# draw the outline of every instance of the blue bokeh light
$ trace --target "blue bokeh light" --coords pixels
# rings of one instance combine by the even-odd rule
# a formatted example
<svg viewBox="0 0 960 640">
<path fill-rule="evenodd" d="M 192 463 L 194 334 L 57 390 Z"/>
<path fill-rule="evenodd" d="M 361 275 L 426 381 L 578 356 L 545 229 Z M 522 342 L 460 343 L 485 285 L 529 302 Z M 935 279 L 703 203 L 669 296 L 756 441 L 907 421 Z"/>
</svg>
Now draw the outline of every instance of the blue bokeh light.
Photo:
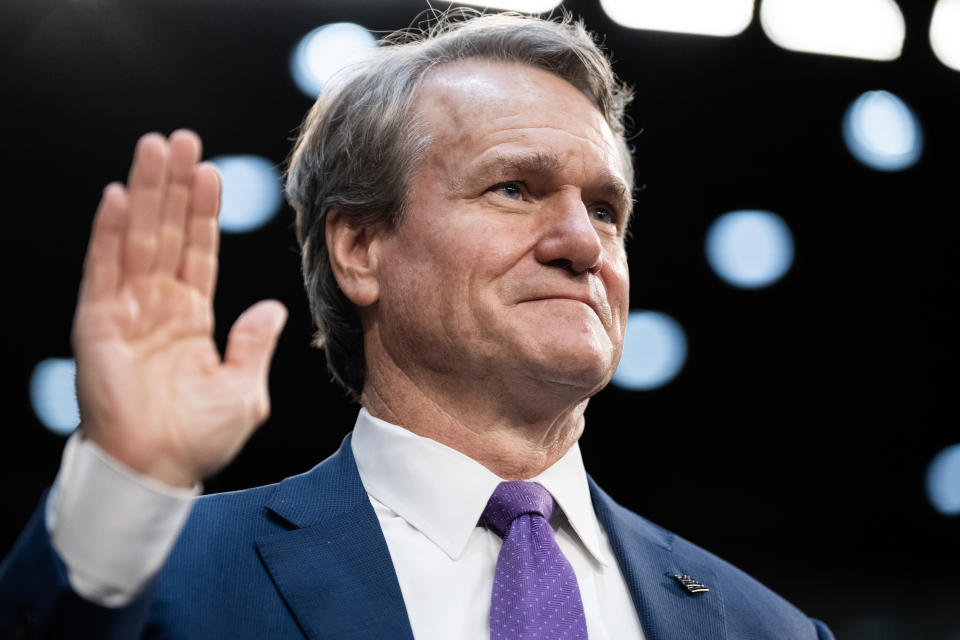
<svg viewBox="0 0 960 640">
<path fill-rule="evenodd" d="M 898 97 L 889 91 L 867 91 L 856 99 L 846 111 L 842 126 L 843 138 L 849 151 L 858 161 L 875 170 L 888 172 L 904 170 L 914 165 L 922 154 L 923 138 L 921 126 L 913 111 Z"/>
<path fill-rule="evenodd" d="M 707 232 L 705 248 L 708 262 L 718 276 L 732 286 L 749 289 L 755 289 L 771 285 L 782 277 L 789 269 L 794 259 L 794 241 L 790 229 L 782 219 L 772 212 L 759 210 L 739 210 L 724 214 L 714 221 Z"/>
<path fill-rule="evenodd" d="M 29 393 L 32 407 L 38 419 L 50 431 L 59 435 L 66 435 L 73 431 L 80 422 L 75 390 L 75 380 L 76 372 L 74 360 L 64 358 L 48 358 L 38 363 L 34 368 L 30 378 Z"/>
<path fill-rule="evenodd" d="M 362 60 L 371 54 L 377 47 L 377 40 L 366 28 L 353 23 L 334 23 L 316 28 L 304 36 L 299 42 L 292 53 L 290 63 L 291 74 L 296 85 L 304 94 L 311 98 L 316 98 L 325 82 L 339 70 Z"/>
<path fill-rule="evenodd" d="M 685 334 L 679 323 L 670 316 L 661 312 L 648 310 L 634 310 L 629 313 L 625 334 L 622 358 L 612 380 L 615 385 L 632 390 L 649 390 L 664 386 L 675 378 L 685 363 L 687 352 L 687 342 Z"/>
<path fill-rule="evenodd" d="M 933 507 L 942 514 L 952 516 L 960 515 L 960 442 L 942 449 L 931 461 L 926 471 L 925 486 L 928 499 Z"/>
<path fill-rule="evenodd" d="M 282 205 L 282 179 L 279 171 L 275 165 L 265 158 L 251 155 L 219 156 L 211 160 L 221 175 L 222 185 L 221 208 L 219 220 L 221 229 L 226 232 L 237 233 L 249 232 L 263 226 L 275 215 Z"/>
</svg>

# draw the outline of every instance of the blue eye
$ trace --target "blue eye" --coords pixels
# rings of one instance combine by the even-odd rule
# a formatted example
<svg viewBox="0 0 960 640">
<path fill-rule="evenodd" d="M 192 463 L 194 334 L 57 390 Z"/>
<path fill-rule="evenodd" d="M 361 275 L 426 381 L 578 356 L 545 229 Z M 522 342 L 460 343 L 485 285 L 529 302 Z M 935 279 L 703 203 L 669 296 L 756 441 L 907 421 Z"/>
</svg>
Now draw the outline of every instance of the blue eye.
<svg viewBox="0 0 960 640">
<path fill-rule="evenodd" d="M 596 220 L 606 223 L 614 223 L 614 214 L 608 207 L 598 206 L 591 209 L 591 217 Z"/>
<path fill-rule="evenodd" d="M 500 193 L 511 199 L 523 199 L 523 193 L 518 183 L 505 183 L 497 186 L 496 188 Z"/>
</svg>

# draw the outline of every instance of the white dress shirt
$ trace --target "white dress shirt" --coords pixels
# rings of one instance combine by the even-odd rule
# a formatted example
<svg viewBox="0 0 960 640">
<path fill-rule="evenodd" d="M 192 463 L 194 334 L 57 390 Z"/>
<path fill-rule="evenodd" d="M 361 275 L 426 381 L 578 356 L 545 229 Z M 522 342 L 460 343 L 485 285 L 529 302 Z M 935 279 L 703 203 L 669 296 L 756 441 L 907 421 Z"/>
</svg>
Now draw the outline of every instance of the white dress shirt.
<svg viewBox="0 0 960 640">
<path fill-rule="evenodd" d="M 131 470 L 108 455 L 94 443 L 75 431 L 68 441 L 63 453 L 61 465 L 46 502 L 45 521 L 52 545 L 67 567 L 68 581 L 75 592 L 89 600 L 108 607 L 119 607 L 131 601 L 140 589 L 163 565 L 189 514 L 194 497 L 200 493 L 200 486 L 189 489 L 173 488 Z"/>
<path fill-rule="evenodd" d="M 488 500 L 502 479 L 474 460 L 453 449 L 376 418 L 362 408 L 357 420 L 351 443 L 360 476 L 376 512 L 392 558 L 415 638 L 422 639 L 489 640 L 490 603 L 496 565 L 502 540 L 496 533 L 477 524 Z M 593 509 L 579 446 L 575 444 L 560 460 L 531 480 L 545 487 L 554 497 L 557 507 L 551 520 L 558 545 L 571 564 L 576 575 L 584 607 L 590 640 L 643 639 L 636 610 L 607 538 Z"/>
<path fill-rule="evenodd" d="M 490 600 L 501 538 L 477 523 L 490 496 L 502 479 L 472 459 L 444 445 L 378 419 L 360 409 L 351 444 L 362 481 L 381 525 L 395 568 L 414 636 L 420 640 L 439 638 L 488 640 Z M 175 490 L 135 473 L 109 457 L 93 443 L 76 433 L 69 442 L 47 506 L 46 520 L 53 544 L 67 568 L 72 589 L 88 599 L 109 606 L 121 606 L 132 599 L 140 587 L 162 566 L 188 514 L 194 490 Z M 577 576 L 591 640 L 644 639 L 636 611 L 608 540 L 593 511 L 579 446 L 575 444 L 561 459 L 533 480 L 551 492 L 557 504 L 551 522 L 558 544 Z"/>
</svg>

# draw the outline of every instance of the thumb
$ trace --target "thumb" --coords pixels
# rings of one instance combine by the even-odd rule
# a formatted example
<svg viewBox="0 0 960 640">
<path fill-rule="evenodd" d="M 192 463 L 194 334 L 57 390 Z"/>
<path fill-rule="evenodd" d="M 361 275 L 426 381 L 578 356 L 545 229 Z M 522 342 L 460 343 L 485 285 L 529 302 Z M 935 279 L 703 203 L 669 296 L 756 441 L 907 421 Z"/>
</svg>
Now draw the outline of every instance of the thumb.
<svg viewBox="0 0 960 640">
<path fill-rule="evenodd" d="M 242 313 L 232 327 L 228 336 L 225 355 L 225 366 L 238 369 L 251 378 L 265 380 L 269 369 L 269 365 L 280 333 L 287 319 L 287 310 L 283 304 L 275 300 L 264 300 L 255 304 Z"/>
</svg>

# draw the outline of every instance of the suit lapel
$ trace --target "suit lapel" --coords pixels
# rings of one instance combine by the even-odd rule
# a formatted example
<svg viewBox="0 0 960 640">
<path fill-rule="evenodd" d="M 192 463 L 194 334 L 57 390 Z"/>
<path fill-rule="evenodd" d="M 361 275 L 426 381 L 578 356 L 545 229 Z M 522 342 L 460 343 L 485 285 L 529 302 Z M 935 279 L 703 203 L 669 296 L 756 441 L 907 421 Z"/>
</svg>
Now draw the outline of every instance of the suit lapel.
<svg viewBox="0 0 960 640">
<path fill-rule="evenodd" d="M 347 435 L 338 452 L 309 472 L 283 481 L 267 504 L 267 511 L 290 526 L 290 530 L 269 535 L 256 541 L 258 551 L 274 582 L 304 633 L 312 640 L 334 638 L 413 638 L 397 577 L 378 520 L 360 480 Z"/>
<path fill-rule="evenodd" d="M 414 639 L 395 571 L 375 513 L 360 479 L 347 435 L 338 452 L 307 473 L 283 481 L 265 506 L 271 515 L 291 528 L 256 540 L 257 549 L 274 582 L 304 633 L 312 640 L 376 638 Z M 707 566 L 673 549 L 671 536 L 616 503 L 589 478 L 591 496 L 600 523 L 606 531 L 636 607 L 646 640 L 726 640 L 722 593 L 713 571 Z M 708 593 L 690 594 L 671 576 L 690 575 L 710 588 Z"/>
<path fill-rule="evenodd" d="M 637 610 L 646 640 L 684 640 L 690 638 L 709 640 L 722 640 L 726 639 L 723 610 L 723 599 L 716 576 L 709 567 L 675 550 L 672 545 L 672 535 L 661 530 L 617 504 L 595 484 L 591 477 L 589 483 L 593 502 L 599 521 L 607 533 Z M 708 587 L 710 592 L 691 594 L 675 579 L 673 575 L 689 575 Z"/>
</svg>

